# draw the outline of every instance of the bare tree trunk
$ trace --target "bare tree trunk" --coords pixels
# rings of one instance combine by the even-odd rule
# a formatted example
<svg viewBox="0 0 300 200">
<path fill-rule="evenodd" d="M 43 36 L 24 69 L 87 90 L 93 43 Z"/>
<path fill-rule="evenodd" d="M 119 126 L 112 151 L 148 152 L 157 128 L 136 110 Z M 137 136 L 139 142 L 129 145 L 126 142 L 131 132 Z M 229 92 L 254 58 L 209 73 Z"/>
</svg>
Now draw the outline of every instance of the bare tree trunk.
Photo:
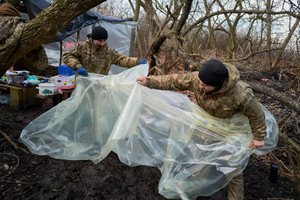
<svg viewBox="0 0 300 200">
<path fill-rule="evenodd" d="M 167 40 L 166 43 L 166 50 L 165 61 L 169 61 L 168 68 L 175 62 L 178 56 L 178 54 L 174 47 L 174 46 L 171 42 Z"/>
<path fill-rule="evenodd" d="M 296 53 L 296 55 L 299 59 L 300 55 L 300 48 L 299 50 L 300 42 L 300 38 L 299 36 L 296 40 L 296 49 L 297 47 Z M 300 86 L 299 85 L 299 87 L 300 87 Z"/>
<path fill-rule="evenodd" d="M 131 44 L 130 49 L 129 56 L 133 57 L 134 55 L 136 43 L 136 33 L 134 28 L 132 28 L 131 35 Z M 137 0 L 135 5 L 135 9 L 132 11 L 134 11 L 134 15 L 132 19 L 132 20 L 137 22 L 139 18 L 140 8 L 141 0 Z M 141 47 L 141 44 L 140 45 Z"/>
<path fill-rule="evenodd" d="M 207 39 L 206 44 L 204 48 L 206 50 L 208 49 L 211 44 L 211 48 L 214 53 L 213 57 L 216 57 L 216 51 L 217 53 L 216 44 L 216 40 L 214 36 L 214 33 L 215 29 L 212 24 L 212 20 L 213 19 L 209 18 L 208 17 L 207 22 L 208 36 L 207 34 L 208 40 Z M 204 0 L 203 3 L 205 7 L 206 12 L 209 13 L 211 9 L 212 4 L 208 2 L 206 1 L 208 0 Z"/>
<path fill-rule="evenodd" d="M 271 49 L 271 14 L 269 13 L 267 15 L 267 49 Z M 267 62 L 270 68 L 272 66 L 271 57 L 271 51 L 268 51 L 267 54 Z M 271 11 L 271 0 L 267 0 L 267 5 L 266 5 L 268 13 L 269 12 Z"/>
<path fill-rule="evenodd" d="M 300 17 L 299 19 L 298 17 L 295 23 L 290 31 L 283 44 L 282 43 L 282 48 L 278 53 L 271 67 L 272 69 L 277 67 L 278 64 L 285 49 L 293 34 L 296 28 L 297 28 L 300 21 Z"/>
<path fill-rule="evenodd" d="M 237 16 L 233 22 L 232 24 L 232 20 L 230 18 L 230 16 L 231 14 L 224 13 L 225 19 L 226 17 L 227 24 L 229 27 L 229 31 L 226 33 L 229 33 L 228 50 L 227 55 L 227 59 L 231 59 L 235 58 L 235 49 L 237 45 L 236 37 L 236 33 L 237 25 L 242 16 L 241 13 L 238 13 Z M 238 8 L 241 12 L 243 8 L 240 0 L 236 0 L 236 4 L 234 8 L 235 11 L 237 7 Z M 224 12 L 225 10 L 225 9 L 220 0 L 217 0 L 218 3 Z"/>
<path fill-rule="evenodd" d="M 165 27 L 161 35 L 156 38 L 153 42 L 149 52 L 150 60 L 150 68 L 156 66 L 155 55 L 158 53 L 161 46 L 165 41 L 167 38 L 172 40 L 173 39 L 172 43 L 175 44 L 176 47 L 178 47 L 178 45 L 182 47 L 179 36 L 182 29 L 189 15 L 192 5 L 193 0 L 187 0 L 185 3 L 181 16 L 176 25 L 177 26 L 172 27 L 172 29 L 169 29 Z"/>
<path fill-rule="evenodd" d="M 11 66 L 13 66 L 16 61 L 31 51 L 39 47 L 39 46 L 57 35 L 57 33 L 65 27 L 71 20 L 85 12 L 101 3 L 105 2 L 107 0 L 57 0 L 44 10 L 37 15 L 34 19 L 25 24 L 19 43 L 19 44 L 12 55 L 5 64 L 0 65 L 0 74 L 4 74 L 7 69 Z M 65 11 L 68 10 L 68 12 Z"/>
<path fill-rule="evenodd" d="M 155 12 L 153 7 L 152 4 L 152 0 L 145 0 L 145 6 L 144 8 L 147 14 L 146 16 L 147 28 L 149 36 L 149 41 L 153 40 L 156 32 L 157 32 L 158 28 L 157 24 L 155 23 L 154 16 L 154 12 Z"/>
<path fill-rule="evenodd" d="M 139 17 L 140 10 L 141 0 L 136 0 L 136 3 L 134 12 L 133 21 L 138 21 Z"/>
</svg>

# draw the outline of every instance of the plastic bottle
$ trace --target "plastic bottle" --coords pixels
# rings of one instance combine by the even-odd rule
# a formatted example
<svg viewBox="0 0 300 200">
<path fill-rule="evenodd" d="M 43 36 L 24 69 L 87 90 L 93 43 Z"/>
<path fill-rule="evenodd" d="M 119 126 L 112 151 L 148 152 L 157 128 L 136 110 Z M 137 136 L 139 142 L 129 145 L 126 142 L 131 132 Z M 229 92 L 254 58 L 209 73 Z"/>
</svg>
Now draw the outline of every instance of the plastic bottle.
<svg viewBox="0 0 300 200">
<path fill-rule="evenodd" d="M 279 168 L 277 164 L 271 164 L 269 178 L 270 181 L 274 183 L 277 182 L 278 178 L 278 175 L 277 177 L 278 173 L 278 168 Z"/>
</svg>

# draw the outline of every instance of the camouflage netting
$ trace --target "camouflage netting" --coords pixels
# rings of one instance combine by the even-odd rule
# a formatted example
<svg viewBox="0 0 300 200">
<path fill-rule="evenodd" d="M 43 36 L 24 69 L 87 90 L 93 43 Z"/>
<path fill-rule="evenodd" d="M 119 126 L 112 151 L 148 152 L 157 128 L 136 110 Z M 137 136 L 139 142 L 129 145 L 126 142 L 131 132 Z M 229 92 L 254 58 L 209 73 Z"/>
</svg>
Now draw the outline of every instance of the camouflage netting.
<svg viewBox="0 0 300 200">
<path fill-rule="evenodd" d="M 87 77 L 78 77 L 76 81 L 77 86 L 70 98 L 62 102 L 30 123 L 21 133 L 20 140 L 29 148 L 31 152 L 40 155 L 48 155 L 54 158 L 72 160 L 90 160 L 96 163 L 100 162 L 112 151 L 118 154 L 120 161 L 130 166 L 136 166 L 141 165 L 158 167 L 162 174 L 159 186 L 159 193 L 168 198 L 194 199 L 198 196 L 207 196 L 225 187 L 232 178 L 244 170 L 252 153 L 260 155 L 267 154 L 276 146 L 278 137 L 278 126 L 273 116 L 265 109 L 268 135 L 265 139 L 265 146 L 255 150 L 248 148 L 250 142 L 253 138 L 247 117 L 240 114 L 228 119 L 221 119 L 210 116 L 185 96 L 175 92 L 155 90 L 142 86 L 135 81 L 141 75 L 147 75 L 149 65 L 140 65 L 134 68 L 125 71 L 117 75 L 103 76 L 92 74 Z"/>
</svg>

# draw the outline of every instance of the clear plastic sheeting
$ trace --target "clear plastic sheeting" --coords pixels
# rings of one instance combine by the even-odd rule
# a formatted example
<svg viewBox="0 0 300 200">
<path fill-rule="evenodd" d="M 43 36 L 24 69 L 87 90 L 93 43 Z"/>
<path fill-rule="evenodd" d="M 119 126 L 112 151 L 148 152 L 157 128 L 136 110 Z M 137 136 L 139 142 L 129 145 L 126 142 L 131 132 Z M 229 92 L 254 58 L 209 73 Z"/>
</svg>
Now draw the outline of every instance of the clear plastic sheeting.
<svg viewBox="0 0 300 200">
<path fill-rule="evenodd" d="M 264 108 L 266 116 L 268 135 L 265 140 L 265 147 L 254 150 L 247 147 L 253 138 L 247 118 L 240 113 L 229 119 L 221 119 L 210 116 L 198 106 L 190 101 L 185 95 L 173 92 L 150 89 L 137 83 L 135 79 L 141 75 L 147 75 L 149 65 L 140 65 L 116 75 L 103 76 L 89 73 L 89 77 L 77 77 L 76 82 L 77 86 L 70 98 L 62 102 L 30 123 L 21 133 L 20 141 L 26 145 L 32 153 L 40 155 L 48 155 L 54 158 L 72 160 L 90 160 L 97 164 L 102 160 L 112 151 L 118 154 L 120 161 L 130 166 L 136 166 L 141 165 L 158 167 L 162 174 L 159 185 L 159 193 L 170 199 L 194 199 L 198 196 L 208 196 L 226 186 L 231 179 L 244 170 L 252 153 L 260 155 L 267 154 L 276 146 L 278 135 L 278 126 L 273 116 Z"/>
</svg>

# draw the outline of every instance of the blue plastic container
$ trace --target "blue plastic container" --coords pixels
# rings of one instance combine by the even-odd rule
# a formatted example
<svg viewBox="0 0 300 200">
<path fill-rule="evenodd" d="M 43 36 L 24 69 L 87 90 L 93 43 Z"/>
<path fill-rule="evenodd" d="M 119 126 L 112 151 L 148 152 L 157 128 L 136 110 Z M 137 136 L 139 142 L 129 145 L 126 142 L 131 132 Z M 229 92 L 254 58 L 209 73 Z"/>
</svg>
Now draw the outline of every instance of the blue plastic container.
<svg viewBox="0 0 300 200">
<path fill-rule="evenodd" d="M 68 65 L 60 65 L 62 66 L 57 66 L 59 76 L 60 75 L 66 76 L 75 75 L 75 71 L 67 66 Z"/>
</svg>

